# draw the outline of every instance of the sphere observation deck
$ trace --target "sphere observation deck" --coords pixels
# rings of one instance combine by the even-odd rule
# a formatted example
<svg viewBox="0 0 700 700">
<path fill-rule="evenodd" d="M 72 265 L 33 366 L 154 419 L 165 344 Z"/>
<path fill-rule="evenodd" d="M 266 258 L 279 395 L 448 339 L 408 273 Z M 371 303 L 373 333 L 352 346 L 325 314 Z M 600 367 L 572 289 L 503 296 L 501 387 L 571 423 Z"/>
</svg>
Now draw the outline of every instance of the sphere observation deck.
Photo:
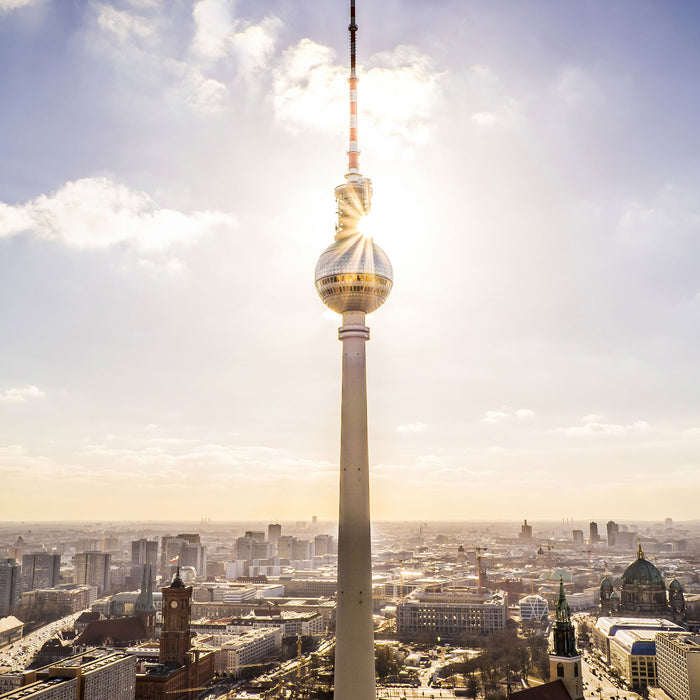
<svg viewBox="0 0 700 700">
<path fill-rule="evenodd" d="M 378 309 L 388 297 L 393 285 L 393 270 L 387 254 L 369 238 L 358 233 L 334 241 L 321 255 L 316 266 L 315 275 L 315 286 L 322 301 L 331 309 L 340 314 L 351 311 L 360 311 L 368 314 Z"/>
</svg>

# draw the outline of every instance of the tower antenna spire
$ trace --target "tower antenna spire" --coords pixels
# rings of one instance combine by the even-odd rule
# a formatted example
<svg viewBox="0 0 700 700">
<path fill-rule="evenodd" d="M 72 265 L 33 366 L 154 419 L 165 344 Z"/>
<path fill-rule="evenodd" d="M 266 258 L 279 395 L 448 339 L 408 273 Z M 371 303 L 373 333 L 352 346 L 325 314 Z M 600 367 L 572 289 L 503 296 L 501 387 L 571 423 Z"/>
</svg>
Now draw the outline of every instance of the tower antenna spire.
<svg viewBox="0 0 700 700">
<path fill-rule="evenodd" d="M 347 180 L 355 180 L 360 177 L 359 164 L 358 132 L 357 123 L 357 90 L 358 80 L 356 70 L 356 33 L 358 28 L 356 22 L 355 0 L 350 0 L 350 23 L 348 27 L 350 35 L 350 69 L 349 86 L 350 108 L 349 146 L 348 155 L 348 172 L 346 175 Z"/>
</svg>

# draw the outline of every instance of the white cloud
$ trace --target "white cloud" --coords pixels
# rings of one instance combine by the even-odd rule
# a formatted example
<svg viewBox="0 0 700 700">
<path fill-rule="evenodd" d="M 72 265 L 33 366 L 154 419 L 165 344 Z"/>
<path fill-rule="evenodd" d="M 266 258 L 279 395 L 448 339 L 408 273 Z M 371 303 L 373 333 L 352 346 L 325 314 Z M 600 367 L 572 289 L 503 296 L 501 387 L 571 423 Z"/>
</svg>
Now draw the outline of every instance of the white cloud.
<svg viewBox="0 0 700 700">
<path fill-rule="evenodd" d="M 233 36 L 233 50 L 238 60 L 239 70 L 249 82 L 256 75 L 267 67 L 274 53 L 277 32 L 282 25 L 282 21 L 275 17 L 267 17 L 259 24 L 250 26 Z"/>
<path fill-rule="evenodd" d="M 150 4 L 138 3 L 132 11 L 118 10 L 109 5 L 94 3 L 94 25 L 88 37 L 91 47 L 99 55 L 106 55 L 123 75 L 129 80 L 129 87 L 133 90 L 138 84 L 151 95 L 163 94 L 168 98 L 161 103 L 176 102 L 175 110 L 183 103 L 194 111 L 208 115 L 222 110 L 229 94 L 227 85 L 204 72 L 197 61 L 182 60 L 171 55 L 171 43 L 167 38 L 167 14 L 140 13 L 152 9 Z"/>
<path fill-rule="evenodd" d="M 45 392 L 40 389 L 37 386 L 31 385 L 30 386 L 15 388 L 10 388 L 0 393 L 0 403 L 17 403 L 24 402 L 30 399 L 43 398 L 46 396 Z"/>
<path fill-rule="evenodd" d="M 228 89 L 224 83 L 215 79 L 204 76 L 198 68 L 189 68 L 183 81 L 187 104 L 196 111 L 207 114 L 213 114 L 221 111 L 228 94 Z"/>
<path fill-rule="evenodd" d="M 206 59 L 218 59 L 227 53 L 229 49 L 229 44 L 234 28 L 231 4 L 229 0 L 198 0 L 193 7 L 192 14 L 195 25 L 195 33 L 191 47 L 195 54 Z"/>
<path fill-rule="evenodd" d="M 602 417 L 595 414 L 590 414 L 584 417 L 582 425 L 561 428 L 554 431 L 570 436 L 603 435 L 623 435 L 635 431 L 640 432 L 649 430 L 651 425 L 646 421 L 635 421 L 627 425 L 602 422 Z"/>
<path fill-rule="evenodd" d="M 667 183 L 657 195 L 648 201 L 635 201 L 628 203 L 619 220 L 618 227 L 621 237 L 626 243 L 648 245 L 663 241 L 664 245 L 689 231 L 695 233 L 700 225 L 700 200 L 696 190 Z"/>
<path fill-rule="evenodd" d="M 425 142 L 430 136 L 430 117 L 438 109 L 441 93 L 440 74 L 433 70 L 430 58 L 413 47 L 400 46 L 392 51 L 377 54 L 370 59 L 368 70 L 361 71 L 360 90 L 360 120 L 367 127 L 360 131 L 373 150 L 389 154 L 411 155 L 409 146 Z M 276 118 L 292 131 L 313 129 L 336 133 L 347 124 L 347 67 L 337 63 L 334 50 L 308 39 L 304 39 L 285 52 L 274 70 L 271 98 Z"/>
<path fill-rule="evenodd" d="M 98 25 L 103 31 L 113 34 L 118 41 L 124 42 L 134 38 L 139 39 L 145 39 L 151 37 L 153 33 L 153 25 L 141 16 L 117 9 L 110 5 L 104 4 L 98 6 L 97 15 L 97 21 Z"/>
<path fill-rule="evenodd" d="M 498 410 L 492 410 L 486 411 L 480 422 L 487 424 L 495 424 L 502 423 L 511 419 L 516 419 L 520 421 L 527 421 L 535 418 L 535 412 L 528 408 L 514 409 L 508 406 L 503 406 Z"/>
<path fill-rule="evenodd" d="M 219 227 L 234 225 L 233 216 L 220 211 L 198 211 L 187 213 L 171 209 L 159 209 L 146 193 L 132 189 L 103 177 L 71 181 L 52 194 L 40 196 L 24 204 L 11 206 L 0 202 L 0 236 L 32 234 L 40 238 L 57 241 L 78 249 L 102 249 L 121 243 L 127 243 L 144 252 L 162 251 L 176 244 L 189 243 Z"/>
<path fill-rule="evenodd" d="M 481 420 L 482 423 L 501 423 L 508 419 L 510 416 L 507 412 L 501 411 L 490 410 L 485 412 L 484 416 Z"/>
<path fill-rule="evenodd" d="M 243 25 L 242 21 L 233 17 L 231 0 L 198 0 L 193 9 L 193 18 L 195 25 L 195 32 L 190 49 L 199 62 L 212 64 L 228 55 L 234 55 L 237 60 L 237 69 L 248 81 L 261 70 L 267 67 L 274 52 L 277 32 L 282 25 L 281 19 L 273 16 L 264 18 L 259 24 Z"/>
<path fill-rule="evenodd" d="M 0 12 L 8 12 L 13 10 L 37 5 L 41 4 L 45 0 L 0 0 Z"/>
<path fill-rule="evenodd" d="M 400 425 L 396 428 L 397 432 L 405 434 L 414 434 L 424 432 L 428 428 L 427 424 L 420 422 L 411 423 Z"/>
</svg>

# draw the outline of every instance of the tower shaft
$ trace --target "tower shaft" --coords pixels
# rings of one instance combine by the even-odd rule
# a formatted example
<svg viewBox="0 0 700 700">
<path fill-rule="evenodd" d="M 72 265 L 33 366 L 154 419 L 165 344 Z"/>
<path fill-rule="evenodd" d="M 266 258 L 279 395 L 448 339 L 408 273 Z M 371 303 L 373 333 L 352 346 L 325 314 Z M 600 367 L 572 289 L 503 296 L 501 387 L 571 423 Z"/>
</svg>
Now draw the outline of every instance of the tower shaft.
<svg viewBox="0 0 700 700">
<path fill-rule="evenodd" d="M 335 685 L 334 700 L 376 700 L 374 638 L 372 608 L 371 554 L 367 412 L 366 361 L 365 344 L 369 337 L 369 329 L 365 324 L 365 312 L 351 311 L 343 314 L 343 325 L 338 332 L 343 346 L 341 424 L 339 529 L 338 540 L 338 599 L 336 617 Z"/>
</svg>

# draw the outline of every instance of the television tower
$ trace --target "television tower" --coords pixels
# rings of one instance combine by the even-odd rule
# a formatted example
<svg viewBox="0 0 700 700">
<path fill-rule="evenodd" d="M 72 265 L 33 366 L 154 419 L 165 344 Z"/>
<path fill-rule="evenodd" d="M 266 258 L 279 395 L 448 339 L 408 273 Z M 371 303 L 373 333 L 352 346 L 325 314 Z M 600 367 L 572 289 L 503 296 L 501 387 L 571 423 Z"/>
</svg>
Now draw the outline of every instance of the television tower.
<svg viewBox="0 0 700 700">
<path fill-rule="evenodd" d="M 337 219 L 335 241 L 320 255 L 315 272 L 315 286 L 323 302 L 331 309 L 343 315 L 338 339 L 343 343 L 338 554 L 338 590 L 337 597 L 334 700 L 376 700 L 370 524 L 366 367 L 365 342 L 369 340 L 369 329 L 365 324 L 365 315 L 378 309 L 387 298 L 393 285 L 393 270 L 387 254 L 361 231 L 361 221 L 370 211 L 371 181 L 360 174 L 358 145 L 355 0 L 351 0 L 350 26 L 350 138 L 348 154 L 349 161 L 344 183 L 335 188 Z"/>
</svg>

